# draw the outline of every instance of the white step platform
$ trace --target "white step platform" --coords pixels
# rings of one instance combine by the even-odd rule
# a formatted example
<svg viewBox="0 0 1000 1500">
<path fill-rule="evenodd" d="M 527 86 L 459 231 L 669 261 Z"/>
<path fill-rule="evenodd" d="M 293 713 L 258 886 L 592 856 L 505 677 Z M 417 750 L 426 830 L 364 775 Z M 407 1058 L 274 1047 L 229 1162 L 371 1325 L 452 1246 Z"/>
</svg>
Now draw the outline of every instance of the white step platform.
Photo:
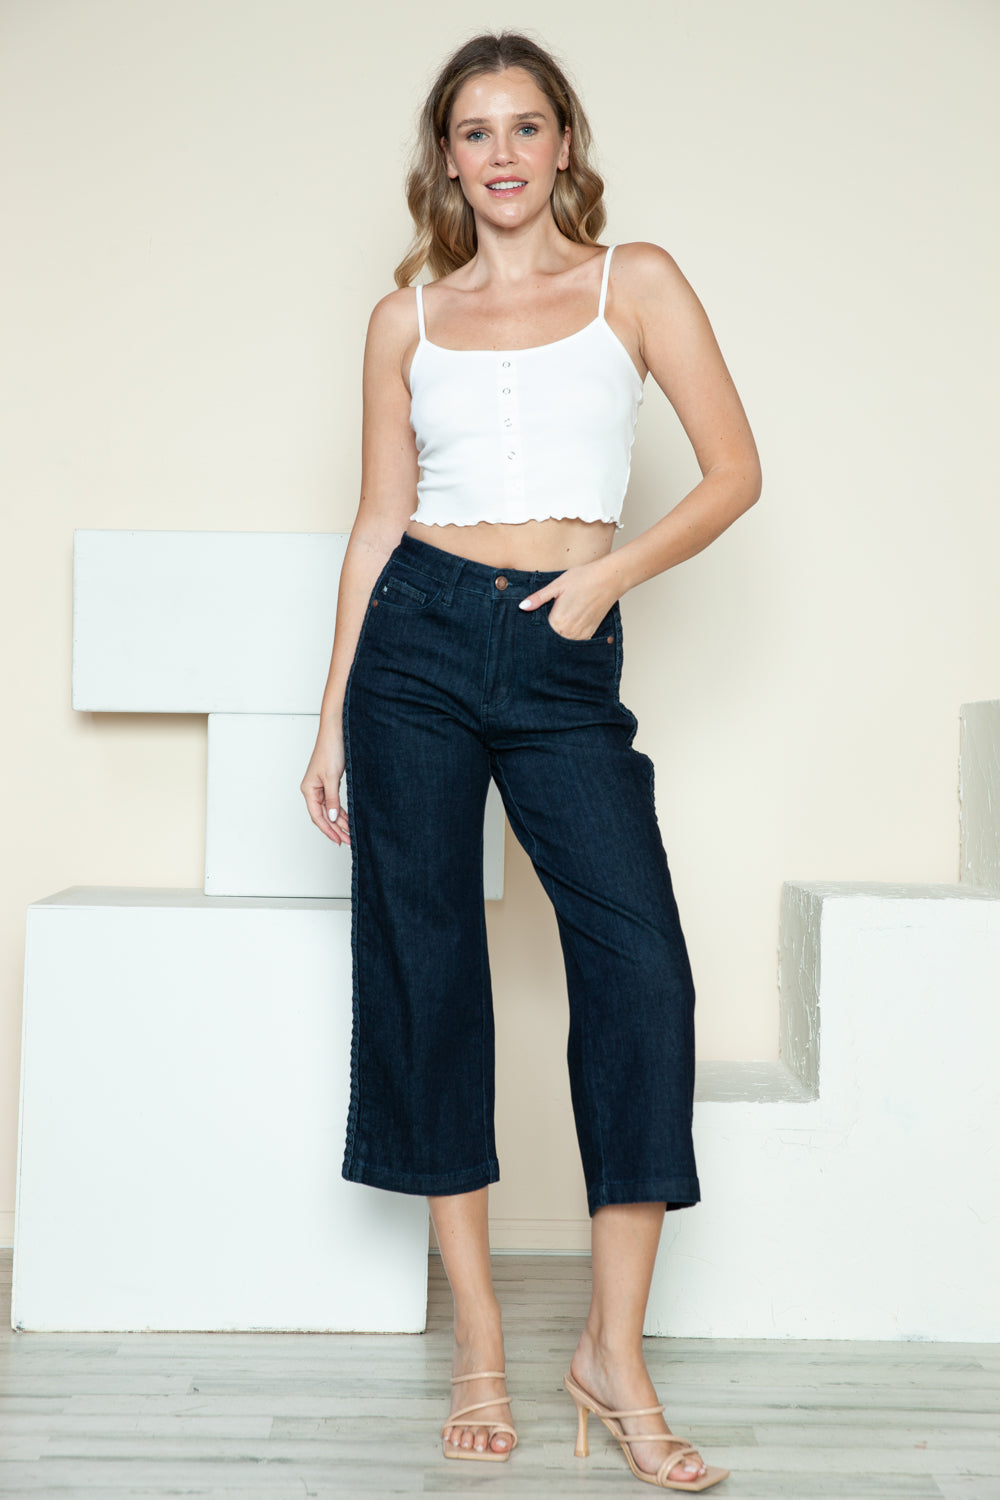
<svg viewBox="0 0 1000 1500">
<path fill-rule="evenodd" d="M 428 1229 L 427 1200 L 347 1183 L 340 1175 L 349 1091 L 351 1013 L 350 906 L 346 900 L 216 899 L 197 891 L 72 887 L 28 907 L 11 1326 L 31 1330 L 199 1330 L 420 1331 L 425 1327 Z"/>
<path fill-rule="evenodd" d="M 783 886 L 780 964 L 782 1064 L 701 1064 L 694 1131 L 703 1202 L 667 1216 L 648 1309 L 646 1333 L 678 1336 L 970 1340 L 1000 1340 L 1000 1174 L 996 1163 L 1000 1124 L 1000 895 L 962 884 L 938 886 L 793 882 Z M 801 1100 L 788 1096 L 787 1073 L 799 1080 Z"/>
</svg>

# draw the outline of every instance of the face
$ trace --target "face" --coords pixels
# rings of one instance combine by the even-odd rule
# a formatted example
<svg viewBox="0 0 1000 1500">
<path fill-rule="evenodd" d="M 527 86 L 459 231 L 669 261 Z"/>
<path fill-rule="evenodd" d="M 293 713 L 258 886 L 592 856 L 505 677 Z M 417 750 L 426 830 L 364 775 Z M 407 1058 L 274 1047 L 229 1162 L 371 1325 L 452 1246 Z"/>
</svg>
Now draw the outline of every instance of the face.
<svg viewBox="0 0 1000 1500">
<path fill-rule="evenodd" d="M 518 224 L 547 207 L 558 171 L 569 166 L 570 129 L 560 132 L 551 103 L 525 69 L 513 68 L 501 72 L 478 75 L 468 80 L 457 95 L 452 110 L 448 139 L 441 138 L 449 176 L 458 181 L 475 214 L 501 226 Z"/>
</svg>

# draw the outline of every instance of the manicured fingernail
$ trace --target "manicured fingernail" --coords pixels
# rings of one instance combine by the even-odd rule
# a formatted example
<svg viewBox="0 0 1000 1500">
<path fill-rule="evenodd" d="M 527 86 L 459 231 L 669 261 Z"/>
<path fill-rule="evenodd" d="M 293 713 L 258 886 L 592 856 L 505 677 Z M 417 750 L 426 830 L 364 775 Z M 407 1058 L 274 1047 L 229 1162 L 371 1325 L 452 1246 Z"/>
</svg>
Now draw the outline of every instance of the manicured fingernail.
<svg viewBox="0 0 1000 1500">
<path fill-rule="evenodd" d="M 531 608 L 531 603 L 528 599 L 524 599 L 519 602 L 518 608 L 523 609 L 527 609 Z"/>
<path fill-rule="evenodd" d="M 337 818 L 338 814 L 338 809 L 334 808 L 328 808 L 328 816 L 330 820 L 335 822 Z"/>
</svg>

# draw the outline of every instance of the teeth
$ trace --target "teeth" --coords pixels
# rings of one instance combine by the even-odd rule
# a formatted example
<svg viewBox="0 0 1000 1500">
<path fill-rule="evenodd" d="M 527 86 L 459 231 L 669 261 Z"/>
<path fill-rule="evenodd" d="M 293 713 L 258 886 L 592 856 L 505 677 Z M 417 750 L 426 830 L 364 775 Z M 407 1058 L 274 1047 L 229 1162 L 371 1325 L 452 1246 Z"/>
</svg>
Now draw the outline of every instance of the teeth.
<svg viewBox="0 0 1000 1500">
<path fill-rule="evenodd" d="M 487 185 L 491 191 L 497 191 L 519 187 L 525 185 L 524 180 L 511 180 Z"/>
</svg>

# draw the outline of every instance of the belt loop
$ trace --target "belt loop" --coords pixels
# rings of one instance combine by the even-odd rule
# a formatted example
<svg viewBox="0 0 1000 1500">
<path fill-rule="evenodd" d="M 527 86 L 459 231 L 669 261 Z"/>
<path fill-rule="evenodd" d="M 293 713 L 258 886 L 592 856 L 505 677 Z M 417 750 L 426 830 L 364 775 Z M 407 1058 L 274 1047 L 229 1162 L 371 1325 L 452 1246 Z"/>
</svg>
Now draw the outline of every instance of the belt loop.
<svg viewBox="0 0 1000 1500">
<path fill-rule="evenodd" d="M 449 574 L 443 594 L 443 600 L 445 607 L 450 608 L 452 604 L 454 590 L 457 585 L 465 561 L 460 557 L 454 555 L 454 563 L 450 565 Z"/>
<path fill-rule="evenodd" d="M 535 570 L 531 574 L 528 591 L 529 595 L 534 593 L 539 586 L 539 571 Z M 537 607 L 529 612 L 532 623 L 537 623 L 541 616 L 541 609 Z"/>
</svg>

